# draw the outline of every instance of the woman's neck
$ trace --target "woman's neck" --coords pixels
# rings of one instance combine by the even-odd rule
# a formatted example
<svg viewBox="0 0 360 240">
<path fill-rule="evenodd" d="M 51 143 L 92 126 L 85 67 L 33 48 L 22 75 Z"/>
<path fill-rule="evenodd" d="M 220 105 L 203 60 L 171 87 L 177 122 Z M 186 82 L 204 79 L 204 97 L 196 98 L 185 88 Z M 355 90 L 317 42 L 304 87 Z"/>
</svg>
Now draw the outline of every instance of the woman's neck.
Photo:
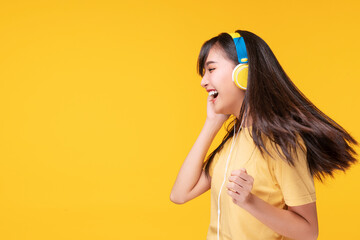
<svg viewBox="0 0 360 240">
<path fill-rule="evenodd" d="M 246 115 L 246 119 L 244 121 L 242 126 L 245 128 L 251 127 L 252 125 L 252 120 L 251 116 L 247 113 Z M 244 115 L 243 116 L 244 118 Z"/>
</svg>

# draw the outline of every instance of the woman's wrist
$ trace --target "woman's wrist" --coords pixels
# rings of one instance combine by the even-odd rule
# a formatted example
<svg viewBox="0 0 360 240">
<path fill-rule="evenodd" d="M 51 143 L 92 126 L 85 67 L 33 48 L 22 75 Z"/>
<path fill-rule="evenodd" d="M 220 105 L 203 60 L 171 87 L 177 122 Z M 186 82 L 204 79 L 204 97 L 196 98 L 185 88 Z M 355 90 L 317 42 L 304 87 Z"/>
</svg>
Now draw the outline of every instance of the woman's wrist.
<svg viewBox="0 0 360 240">
<path fill-rule="evenodd" d="M 204 126 L 204 129 L 208 130 L 212 136 L 215 136 L 220 129 L 223 123 L 220 122 L 215 120 L 210 119 L 206 119 Z"/>
</svg>

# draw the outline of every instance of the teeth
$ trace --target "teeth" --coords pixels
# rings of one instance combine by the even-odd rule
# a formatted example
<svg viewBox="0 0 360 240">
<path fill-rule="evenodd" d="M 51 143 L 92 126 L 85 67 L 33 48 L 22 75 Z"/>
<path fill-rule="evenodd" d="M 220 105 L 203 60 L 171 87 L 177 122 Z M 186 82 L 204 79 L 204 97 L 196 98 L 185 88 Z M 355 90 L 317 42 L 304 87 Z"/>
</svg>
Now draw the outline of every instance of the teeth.
<svg viewBox="0 0 360 240">
<path fill-rule="evenodd" d="M 217 94 L 219 93 L 215 90 L 209 92 L 209 96 L 214 96 L 212 95 Z"/>
</svg>

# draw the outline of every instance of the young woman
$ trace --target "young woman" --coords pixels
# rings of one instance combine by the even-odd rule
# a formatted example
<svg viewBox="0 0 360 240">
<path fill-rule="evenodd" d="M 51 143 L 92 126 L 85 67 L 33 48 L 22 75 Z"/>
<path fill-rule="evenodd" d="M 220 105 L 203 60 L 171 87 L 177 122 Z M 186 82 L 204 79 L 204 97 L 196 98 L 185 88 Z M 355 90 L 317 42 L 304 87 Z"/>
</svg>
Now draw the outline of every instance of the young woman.
<svg viewBox="0 0 360 240">
<path fill-rule="evenodd" d="M 207 240 L 220 239 L 231 240 L 318 239 L 318 226 L 314 177 L 322 181 L 325 176 L 332 176 L 335 170 L 345 171 L 356 161 L 354 149 L 348 144 L 359 144 L 347 131 L 313 105 L 290 80 L 269 47 L 260 37 L 248 31 L 238 30 L 234 33 L 222 33 L 205 42 L 202 46 L 198 60 L 198 72 L 202 79 L 201 84 L 209 93 L 207 101 L 207 117 L 202 131 L 182 165 L 172 190 L 170 198 L 174 203 L 182 204 L 200 195 L 211 188 L 211 211 L 210 224 L 207 235 Z M 227 127 L 227 133 L 222 142 L 204 161 L 207 152 L 214 138 L 221 127 L 231 115 L 233 119 Z"/>
</svg>

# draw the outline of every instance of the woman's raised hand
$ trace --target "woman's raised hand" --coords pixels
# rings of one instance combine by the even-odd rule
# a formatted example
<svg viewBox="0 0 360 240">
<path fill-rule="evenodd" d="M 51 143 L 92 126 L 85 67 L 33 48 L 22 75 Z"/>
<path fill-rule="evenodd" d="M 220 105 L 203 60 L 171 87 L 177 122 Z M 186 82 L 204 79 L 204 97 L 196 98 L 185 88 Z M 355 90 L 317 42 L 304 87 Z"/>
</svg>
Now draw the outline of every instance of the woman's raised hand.
<svg viewBox="0 0 360 240">
<path fill-rule="evenodd" d="M 225 121 L 229 118 L 231 114 L 227 114 L 215 113 L 214 109 L 213 96 L 208 96 L 207 101 L 207 118 L 206 120 L 214 123 L 220 126 L 221 127 Z"/>
</svg>

